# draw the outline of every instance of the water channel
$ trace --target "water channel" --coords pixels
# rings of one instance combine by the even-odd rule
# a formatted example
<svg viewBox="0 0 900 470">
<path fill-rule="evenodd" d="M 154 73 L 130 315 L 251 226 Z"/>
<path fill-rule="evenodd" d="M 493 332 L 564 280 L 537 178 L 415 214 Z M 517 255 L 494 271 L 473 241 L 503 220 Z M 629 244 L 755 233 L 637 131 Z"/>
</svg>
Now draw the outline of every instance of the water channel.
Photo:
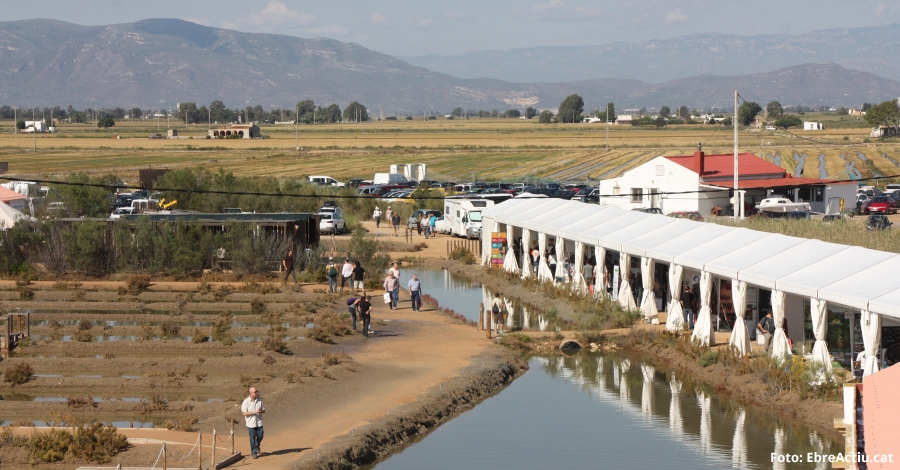
<svg viewBox="0 0 900 470">
<path fill-rule="evenodd" d="M 692 385 L 678 374 L 659 371 L 650 364 L 622 355 L 582 353 L 572 356 L 534 357 L 530 359 L 530 370 L 501 392 L 452 420 L 375 466 L 379 469 L 448 468 L 554 468 L 558 467 L 636 469 L 710 469 L 733 468 L 762 469 L 826 469 L 828 463 L 771 463 L 771 453 L 836 454 L 841 450 L 838 443 L 795 422 L 787 422 L 762 409 L 744 406 L 706 387 Z M 433 286 L 430 292 L 441 304 L 472 302 L 477 307 L 485 292 L 474 283 L 463 289 L 466 281 L 445 272 L 427 274 L 451 280 L 456 288 L 443 291 Z"/>
</svg>

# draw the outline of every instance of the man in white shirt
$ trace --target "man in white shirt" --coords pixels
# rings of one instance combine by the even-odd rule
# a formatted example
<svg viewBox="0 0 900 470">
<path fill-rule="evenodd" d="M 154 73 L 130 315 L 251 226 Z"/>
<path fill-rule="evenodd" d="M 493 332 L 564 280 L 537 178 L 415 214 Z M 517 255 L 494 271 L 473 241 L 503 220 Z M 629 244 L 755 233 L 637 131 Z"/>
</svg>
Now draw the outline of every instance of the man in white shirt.
<svg viewBox="0 0 900 470">
<path fill-rule="evenodd" d="M 249 431 L 250 443 L 252 458 L 257 459 L 260 452 L 260 444 L 263 439 L 263 424 L 261 415 L 265 412 L 265 408 L 256 388 L 252 386 L 249 390 L 249 395 L 243 402 L 241 406 L 242 413 L 245 418 L 245 423 Z"/>
<path fill-rule="evenodd" d="M 353 273 L 353 265 L 350 261 L 350 258 L 345 258 L 345 262 L 342 266 L 341 273 L 341 280 L 340 293 L 343 293 L 344 287 L 346 283 L 348 288 L 352 290 L 353 286 L 351 281 L 351 277 Z"/>
</svg>

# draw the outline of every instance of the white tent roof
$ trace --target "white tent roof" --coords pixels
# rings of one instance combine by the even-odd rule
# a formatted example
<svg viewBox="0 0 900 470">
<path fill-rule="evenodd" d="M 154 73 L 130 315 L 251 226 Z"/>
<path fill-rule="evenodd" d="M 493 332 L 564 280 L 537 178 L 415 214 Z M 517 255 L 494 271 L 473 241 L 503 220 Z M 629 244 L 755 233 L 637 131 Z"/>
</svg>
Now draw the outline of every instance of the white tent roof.
<svg viewBox="0 0 900 470">
<path fill-rule="evenodd" d="M 848 247 L 843 250 L 822 260 L 811 264 L 776 280 L 775 287 L 779 290 L 809 297 L 818 297 L 821 288 L 880 263 L 897 255 L 890 253 L 867 249 L 860 247 Z"/>
<path fill-rule="evenodd" d="M 619 216 L 602 223 L 589 228 L 579 233 L 578 240 L 593 245 L 606 246 L 604 243 L 604 238 L 612 233 L 644 219 L 652 217 L 651 214 L 635 211 L 625 211 L 625 213 Z"/>
<path fill-rule="evenodd" d="M 776 289 L 776 280 L 802 269 L 809 265 L 820 261 L 849 248 L 844 245 L 829 243 L 818 240 L 807 240 L 775 256 L 764 260 L 740 270 L 738 274 L 738 279 L 767 289 Z"/>
<path fill-rule="evenodd" d="M 527 199 L 517 199 L 513 198 L 500 204 L 497 204 L 489 207 L 482 211 L 482 218 L 488 218 L 500 223 L 509 223 L 509 216 L 517 214 L 517 209 L 519 206 L 526 207 L 531 207 L 534 201 Z"/>
<path fill-rule="evenodd" d="M 596 212 L 592 215 L 584 217 L 580 220 L 560 227 L 557 232 L 557 236 L 572 240 L 578 240 L 579 234 L 590 228 L 608 221 L 612 219 L 624 215 L 630 211 L 611 206 L 602 206 L 590 205 L 595 208 Z M 596 240 L 589 244 L 596 245 Z"/>
<path fill-rule="evenodd" d="M 646 256 L 647 251 L 672 239 L 689 232 L 703 227 L 705 224 L 687 219 L 673 219 L 673 222 L 634 238 L 629 241 L 623 242 L 622 247 L 623 252 L 638 256 Z"/>
<path fill-rule="evenodd" d="M 590 204 L 584 204 L 577 201 L 570 201 L 573 206 L 571 207 L 567 205 L 561 209 L 567 212 L 564 216 L 553 220 L 552 223 L 547 224 L 548 233 L 555 236 L 566 238 L 563 234 L 564 228 L 581 223 L 589 218 L 598 217 L 602 212 L 598 212 L 596 205 Z M 568 239 L 574 241 L 574 237 Z M 565 233 L 571 234 L 569 231 Z"/>
<path fill-rule="evenodd" d="M 721 277 L 733 279 L 738 278 L 738 272 L 745 268 L 764 260 L 768 259 L 805 241 L 805 239 L 775 234 L 771 234 L 731 251 L 720 257 L 706 263 L 703 269 Z"/>
<path fill-rule="evenodd" d="M 7 229 L 13 227 L 18 220 L 25 219 L 29 219 L 29 217 L 24 215 L 23 213 L 18 210 L 11 207 L 7 204 L 3 202 L 0 202 L 0 228 Z"/>
<path fill-rule="evenodd" d="M 572 201 L 561 199 L 549 199 L 548 204 L 540 206 L 543 212 L 532 218 L 524 224 L 526 228 L 530 230 L 541 231 L 548 234 L 555 231 L 552 225 L 544 226 L 545 223 L 555 221 L 560 218 L 562 221 L 573 220 L 568 216 L 576 209 L 583 208 L 584 204 L 577 201 Z M 554 201 L 551 205 L 549 201 Z"/>
<path fill-rule="evenodd" d="M 869 310 L 900 318 L 900 289 L 896 289 L 882 296 L 875 298 L 869 302 Z"/>
<path fill-rule="evenodd" d="M 631 242 L 636 238 L 649 232 L 664 228 L 677 222 L 678 219 L 667 217 L 648 217 L 608 235 L 604 237 L 602 245 L 609 249 L 619 251 L 623 251 L 623 244 Z"/>
<path fill-rule="evenodd" d="M 897 274 L 900 270 L 900 256 L 894 256 L 878 264 L 844 278 L 834 283 L 819 289 L 819 298 L 831 302 L 858 309 L 868 309 L 869 301 L 882 296 L 898 288 Z"/>
<path fill-rule="evenodd" d="M 655 259 L 668 263 L 673 262 L 675 256 L 694 248 L 694 247 L 703 245 L 737 229 L 717 224 L 703 223 L 698 223 L 700 226 L 696 229 L 662 243 L 647 250 L 646 255 Z"/>
<path fill-rule="evenodd" d="M 537 217 L 542 215 L 549 211 L 559 212 L 555 210 L 560 206 L 567 201 L 555 198 L 548 198 L 546 199 L 534 200 L 538 203 L 531 206 L 533 207 L 521 207 L 521 209 L 517 211 L 517 215 L 512 216 L 525 223 L 520 222 L 520 225 L 530 230 L 535 230 L 534 225 L 529 223 Z"/>
<path fill-rule="evenodd" d="M 714 239 L 700 245 L 695 243 L 696 248 L 691 249 L 674 257 L 674 262 L 681 265 L 698 270 L 704 270 L 706 263 L 725 255 L 755 241 L 770 235 L 763 232 L 759 232 L 743 228 L 738 228 L 725 235 Z"/>
</svg>

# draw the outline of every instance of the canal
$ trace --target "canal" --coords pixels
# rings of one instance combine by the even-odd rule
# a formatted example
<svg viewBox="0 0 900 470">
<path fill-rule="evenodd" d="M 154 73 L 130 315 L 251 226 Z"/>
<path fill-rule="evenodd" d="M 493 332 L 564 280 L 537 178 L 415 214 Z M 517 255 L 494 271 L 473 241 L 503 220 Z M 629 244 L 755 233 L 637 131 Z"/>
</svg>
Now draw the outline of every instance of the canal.
<svg viewBox="0 0 900 470">
<path fill-rule="evenodd" d="M 583 353 L 571 356 L 531 357 L 530 370 L 501 392 L 441 426 L 374 467 L 380 470 L 432 468 L 493 468 L 506 469 L 570 467 L 575 468 L 658 469 L 710 469 L 733 468 L 762 469 L 826 469 L 829 464 L 803 463 L 780 464 L 771 462 L 771 453 L 836 454 L 841 450 L 838 443 L 796 422 L 788 422 L 763 409 L 745 406 L 704 386 L 691 384 L 689 379 L 672 372 L 664 372 L 636 358 L 623 355 Z M 434 284 L 444 278 L 446 288 L 432 285 L 430 292 L 444 307 L 445 302 L 477 307 L 484 294 L 482 287 L 446 272 L 426 273 Z"/>
</svg>

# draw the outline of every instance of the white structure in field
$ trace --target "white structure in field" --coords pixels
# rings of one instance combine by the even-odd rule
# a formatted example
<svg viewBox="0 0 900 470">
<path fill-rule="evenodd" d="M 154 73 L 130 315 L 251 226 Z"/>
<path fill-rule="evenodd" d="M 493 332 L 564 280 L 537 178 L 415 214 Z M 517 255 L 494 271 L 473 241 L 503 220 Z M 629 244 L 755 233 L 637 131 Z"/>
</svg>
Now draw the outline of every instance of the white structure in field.
<svg viewBox="0 0 900 470">
<path fill-rule="evenodd" d="M 730 200 L 733 189 L 733 154 L 707 155 L 699 149 L 693 156 L 659 156 L 625 173 L 619 177 L 600 181 L 600 205 L 611 205 L 626 209 L 658 208 L 665 213 L 697 211 L 704 216 L 711 214 L 714 208 L 721 208 L 722 213 L 732 213 L 733 207 Z M 796 202 L 809 202 L 813 212 L 837 212 L 840 198 L 844 199 L 845 207 L 855 203 L 856 184 L 850 181 L 837 181 L 792 177 L 782 168 L 750 153 L 741 153 L 739 157 L 739 189 L 745 191 L 745 213 L 749 212 L 755 204 L 773 194 L 782 195 Z"/>
<path fill-rule="evenodd" d="M 392 164 L 390 167 L 390 173 L 395 174 L 403 174 L 408 181 L 422 181 L 427 179 L 427 164 Z"/>
<path fill-rule="evenodd" d="M 25 121 L 25 128 L 20 131 L 23 133 L 45 133 L 49 131 L 44 121 Z"/>
<path fill-rule="evenodd" d="M 824 130 L 824 126 L 820 123 L 818 122 L 804 121 L 804 129 L 805 131 L 814 130 Z"/>
</svg>

